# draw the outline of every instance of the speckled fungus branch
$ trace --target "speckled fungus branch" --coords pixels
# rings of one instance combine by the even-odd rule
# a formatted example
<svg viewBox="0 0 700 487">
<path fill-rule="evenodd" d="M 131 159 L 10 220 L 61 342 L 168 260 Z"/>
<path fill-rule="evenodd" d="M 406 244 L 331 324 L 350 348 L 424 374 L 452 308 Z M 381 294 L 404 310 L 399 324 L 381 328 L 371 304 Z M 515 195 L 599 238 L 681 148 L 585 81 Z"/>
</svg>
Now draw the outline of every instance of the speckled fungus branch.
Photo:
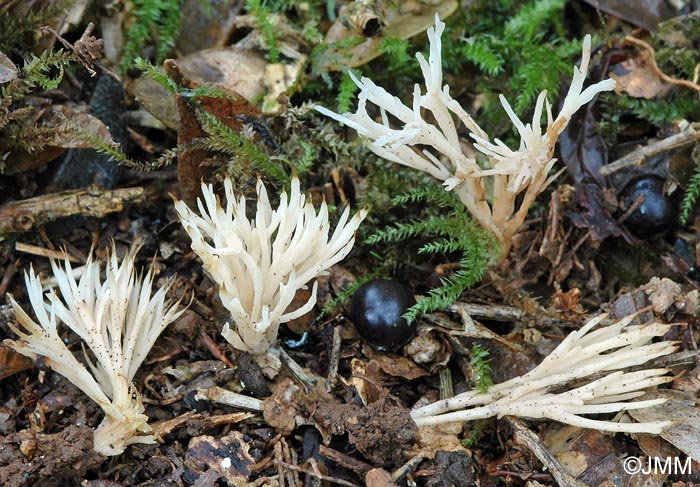
<svg viewBox="0 0 700 487">
<path fill-rule="evenodd" d="M 553 156 L 556 141 L 574 113 L 601 92 L 612 90 L 616 84 L 611 78 L 582 89 L 590 61 L 591 37 L 586 35 L 583 45 L 581 67 L 574 67 L 573 78 L 560 113 L 554 118 L 544 90 L 538 97 L 531 124 L 520 121 L 504 97 L 500 97 L 502 105 L 522 138 L 519 147 L 513 151 L 497 138 L 492 143 L 487 135 L 449 93 L 449 85 L 442 86 L 441 36 L 446 25 L 436 16 L 435 26 L 428 29 L 430 52 L 427 62 L 420 52 L 416 55 L 425 80 L 426 94 L 415 84 L 413 95 L 413 106 L 409 107 L 367 78 L 353 79 L 360 89 L 357 112 L 340 115 L 322 107 L 315 107 L 318 111 L 354 129 L 361 135 L 371 140 L 370 149 L 382 158 L 426 172 L 442 182 L 446 189 L 455 191 L 472 216 L 486 229 L 496 236 L 502 247 L 501 258 L 505 258 L 514 235 L 525 220 L 528 210 L 537 197 L 557 176 L 548 176 L 556 160 Z M 475 148 L 484 155 L 489 167 L 483 170 L 475 159 L 467 156 L 462 149 L 454 116 L 466 127 L 475 143 Z M 367 102 L 377 105 L 381 114 L 381 122 L 377 122 L 367 112 Z M 541 126 L 543 108 L 547 115 L 547 127 L 543 133 Z M 394 128 L 388 115 L 401 122 Z M 487 195 L 488 186 L 494 187 Z"/>
<path fill-rule="evenodd" d="M 351 218 L 349 208 L 343 212 L 331 236 L 328 209 L 325 201 L 317 213 L 312 203 L 301 193 L 299 180 L 295 177 L 291 180 L 291 193 L 282 192 L 278 209 L 272 210 L 263 182 L 257 181 L 257 206 L 254 220 L 247 220 L 245 196 L 236 199 L 230 178 L 224 181 L 227 204 L 222 207 L 211 185 L 202 185 L 203 200 L 198 200 L 200 216 L 196 214 L 182 201 L 176 201 L 175 206 L 182 224 L 192 240 L 192 249 L 202 259 L 205 270 L 218 285 L 222 303 L 232 315 L 233 328 L 227 323 L 221 333 L 235 348 L 263 356 L 276 341 L 279 325 L 306 314 L 315 305 L 317 286 L 314 282 L 311 295 L 306 303 L 294 310 L 288 310 L 297 291 L 345 257 L 353 247 L 355 232 L 368 212 L 362 209 Z"/>
<path fill-rule="evenodd" d="M 602 315 L 592 319 L 581 329 L 571 333 L 541 364 L 527 374 L 493 386 L 484 394 L 471 391 L 412 410 L 411 416 L 419 426 L 479 419 L 495 416 L 510 415 L 533 418 L 546 418 L 577 426 L 613 432 L 658 433 L 671 422 L 623 423 L 586 418 L 580 415 L 616 412 L 628 409 L 639 409 L 663 403 L 666 399 L 628 401 L 644 394 L 643 389 L 671 381 L 669 369 L 661 368 L 627 372 L 622 369 L 643 364 L 652 359 L 672 353 L 677 346 L 667 341 L 652 343 L 652 339 L 663 335 L 670 329 L 670 325 L 656 324 L 629 326 L 636 315 L 632 315 L 614 324 L 590 331 L 606 317 Z M 601 373 L 609 373 L 580 387 L 556 393 L 549 392 L 553 387 L 561 388 L 571 381 L 582 380 Z"/>
<path fill-rule="evenodd" d="M 105 455 L 119 455 L 129 445 L 135 443 L 155 443 L 155 438 L 148 434 L 151 430 L 139 395 L 132 383 L 134 376 L 158 337 L 165 327 L 183 312 L 165 298 L 169 284 L 151 295 L 153 276 L 151 269 L 142 280 L 135 272 L 134 257 L 139 247 L 134 247 L 119 264 L 114 249 L 107 261 L 105 281 L 101 281 L 101 263 L 89 258 L 79 281 L 75 280 L 70 263 L 66 260 L 64 268 L 52 261 L 53 274 L 58 284 L 58 293 L 53 289 L 46 293 L 45 300 L 40 279 L 31 268 L 25 279 L 28 296 L 36 318 L 36 322 L 10 297 L 19 324 L 9 326 L 19 336 L 19 340 L 4 340 L 5 344 L 22 354 L 33 358 L 44 357 L 48 366 L 68 379 L 96 402 L 106 413 L 94 436 L 94 450 Z M 87 369 L 68 349 L 58 331 L 60 321 L 78 335 L 91 353 L 83 348 Z"/>
</svg>

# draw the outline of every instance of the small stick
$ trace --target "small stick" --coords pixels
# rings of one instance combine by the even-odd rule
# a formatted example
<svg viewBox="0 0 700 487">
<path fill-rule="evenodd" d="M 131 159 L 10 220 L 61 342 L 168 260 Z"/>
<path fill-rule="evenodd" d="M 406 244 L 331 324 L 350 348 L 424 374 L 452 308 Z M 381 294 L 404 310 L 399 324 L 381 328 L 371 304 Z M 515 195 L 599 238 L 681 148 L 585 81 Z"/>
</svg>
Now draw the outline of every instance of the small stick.
<svg viewBox="0 0 700 487">
<path fill-rule="evenodd" d="M 306 469 L 302 467 L 296 465 L 292 465 L 284 462 L 276 461 L 276 463 L 290 469 L 316 477 L 320 479 L 320 480 L 324 480 L 349 487 L 361 487 L 360 485 L 341 479 L 321 474 L 321 473 Z"/>
<path fill-rule="evenodd" d="M 333 330 L 333 338 L 331 352 L 328 369 L 328 375 L 326 381 L 326 390 L 330 393 L 337 383 L 337 376 L 340 356 L 340 352 L 342 337 L 340 327 L 336 326 Z"/>
<path fill-rule="evenodd" d="M 514 438 L 517 443 L 526 446 L 547 468 L 560 486 L 565 487 L 585 487 L 585 484 L 568 474 L 559 461 L 550 453 L 545 448 L 536 434 L 524 425 L 521 421 L 514 417 L 506 416 L 506 419 L 515 430 L 515 434 Z"/>
<path fill-rule="evenodd" d="M 72 51 L 78 60 L 86 69 L 93 78 L 96 74 L 94 67 L 97 67 L 112 78 L 121 83 L 122 79 L 115 73 L 98 61 L 102 54 L 103 41 L 92 36 L 92 32 L 95 26 L 94 23 L 90 22 L 81 36 L 74 45 L 69 42 L 53 29 L 49 26 L 44 26 L 40 29 L 44 34 L 49 33 L 54 35 L 68 50 Z"/>
<path fill-rule="evenodd" d="M 289 370 L 292 374 L 302 385 L 307 393 L 313 389 L 317 383 L 317 379 L 303 370 L 303 368 L 293 360 L 291 356 L 283 349 L 279 347 L 280 353 L 280 358 L 282 362 Z"/>
<path fill-rule="evenodd" d="M 364 474 L 375 467 L 365 462 L 358 460 L 343 453 L 321 444 L 319 447 L 319 454 L 327 459 L 331 460 L 344 467 L 354 471 L 359 472 L 364 475 Z"/>
<path fill-rule="evenodd" d="M 24 243 L 18 241 L 15 245 L 15 251 L 26 253 L 32 255 L 39 256 L 61 261 L 67 260 L 74 263 L 82 263 L 79 259 L 62 250 L 55 250 Z"/>
<path fill-rule="evenodd" d="M 0 295 L 5 295 L 12 279 L 18 270 L 20 265 L 20 259 L 16 259 L 12 264 L 7 267 L 0 283 Z"/>
<path fill-rule="evenodd" d="M 604 166 L 599 169 L 599 174 L 605 176 L 628 167 L 642 165 L 645 161 L 658 154 L 674 149 L 688 145 L 700 140 L 700 124 L 696 123 L 691 123 L 687 129 L 679 133 L 658 141 L 653 142 L 646 146 L 638 148 L 630 153 L 611 163 Z"/>
<path fill-rule="evenodd" d="M 453 304 L 450 308 L 451 311 L 458 313 L 463 310 L 469 315 L 473 317 L 482 318 L 498 321 L 517 321 L 523 318 L 525 314 L 522 310 L 514 307 L 499 305 L 485 305 L 473 303 L 458 302 Z"/>
<path fill-rule="evenodd" d="M 202 331 L 200 336 L 203 343 L 213 356 L 224 363 L 227 367 L 231 369 L 235 369 L 236 367 L 226 356 L 219 347 L 214 341 L 206 332 L 207 331 Z"/>
<path fill-rule="evenodd" d="M 87 188 L 49 194 L 10 203 L 0 206 L 0 242 L 5 240 L 11 234 L 29 231 L 51 221 L 70 216 L 83 216 L 102 217 L 110 213 L 122 211 L 126 202 L 138 202 L 144 200 L 144 189 L 139 187 L 108 190 L 94 185 Z"/>
<path fill-rule="evenodd" d="M 220 404 L 257 411 L 262 411 L 262 401 L 258 399 L 233 392 L 216 386 L 205 389 L 198 389 L 194 400 L 208 400 Z"/>
<path fill-rule="evenodd" d="M 397 482 L 412 471 L 415 468 L 424 460 L 425 456 L 425 452 L 421 452 L 414 456 L 401 466 L 391 473 L 391 477 L 392 481 Z"/>
<path fill-rule="evenodd" d="M 454 396 L 454 392 L 451 372 L 449 368 L 445 367 L 440 369 L 439 373 L 440 387 L 439 389 L 440 393 L 440 399 L 447 399 Z"/>
<path fill-rule="evenodd" d="M 676 85 L 684 86 L 700 92 L 700 85 L 696 84 L 697 79 L 690 81 L 678 79 L 672 77 L 664 73 L 658 66 L 655 56 L 655 51 L 649 44 L 642 40 L 631 36 L 626 36 L 623 41 L 634 44 L 643 48 L 649 52 L 652 65 L 658 76 L 666 82 Z M 698 69 L 696 65 L 696 74 L 695 78 L 697 78 Z"/>
<path fill-rule="evenodd" d="M 189 411 L 179 416 L 168 420 L 160 421 L 152 425 L 153 432 L 156 436 L 161 437 L 183 426 L 191 421 L 200 421 L 207 426 L 217 426 L 223 424 L 233 424 L 254 417 L 254 413 L 248 413 L 238 412 L 207 417 L 199 413 L 193 411 Z"/>
</svg>

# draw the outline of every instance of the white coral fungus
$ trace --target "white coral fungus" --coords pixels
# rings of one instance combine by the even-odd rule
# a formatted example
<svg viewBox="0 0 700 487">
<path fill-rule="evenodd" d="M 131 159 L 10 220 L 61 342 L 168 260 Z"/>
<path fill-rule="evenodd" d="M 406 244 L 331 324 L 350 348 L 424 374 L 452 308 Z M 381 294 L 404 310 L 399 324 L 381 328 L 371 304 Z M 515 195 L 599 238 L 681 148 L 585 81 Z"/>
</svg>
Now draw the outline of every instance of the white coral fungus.
<svg viewBox="0 0 700 487">
<path fill-rule="evenodd" d="M 524 375 L 490 387 L 486 393 L 471 391 L 415 409 L 410 414 L 419 426 L 453 422 L 468 421 L 490 417 L 509 415 L 533 418 L 547 418 L 571 425 L 605 431 L 658 434 L 672 422 L 625 423 L 586 418 L 580 415 L 607 413 L 648 407 L 663 403 L 666 399 L 629 401 L 644 394 L 644 389 L 671 381 L 673 377 L 666 375 L 671 369 L 661 368 L 625 372 L 621 369 L 641 365 L 655 358 L 672 353 L 676 348 L 675 344 L 667 341 L 652 343 L 652 338 L 664 335 L 670 328 L 670 324 L 629 325 L 637 315 L 631 315 L 614 324 L 590 331 L 606 317 L 602 315 L 592 319 L 579 330 L 573 332 L 533 370 Z M 576 388 L 566 387 L 570 382 L 590 381 Z M 594 380 L 589 378 L 601 374 L 608 374 Z M 550 392 L 553 388 L 565 389 L 561 392 Z"/>
<path fill-rule="evenodd" d="M 151 430 L 139 395 L 132 383 L 134 376 L 158 337 L 165 327 L 182 313 L 175 304 L 168 302 L 166 295 L 169 285 L 160 288 L 155 294 L 151 295 L 153 274 L 150 270 L 143 279 L 136 275 L 134 266 L 135 246 L 119 264 L 114 249 L 107 260 L 105 281 L 101 281 L 101 263 L 90 257 L 77 283 L 70 262 L 66 260 L 64 269 L 52 260 L 52 268 L 59 290 L 51 289 L 44 295 L 40 278 L 31 269 L 25 276 L 27 293 L 37 321 L 32 319 L 10 295 L 10 299 L 20 326 L 10 324 L 10 328 L 19 336 L 19 340 L 4 340 L 5 344 L 22 354 L 32 358 L 44 357 L 49 367 L 69 380 L 96 402 L 105 411 L 105 417 L 94 433 L 94 450 L 105 455 L 119 455 L 129 445 L 135 443 L 155 443 L 155 438 L 148 434 Z M 89 370 L 70 351 L 59 334 L 58 325 L 61 321 L 81 338 L 85 357 Z M 85 344 L 91 353 L 84 349 Z"/>
<path fill-rule="evenodd" d="M 498 139 L 491 142 L 488 136 L 450 94 L 448 85 L 442 86 L 441 36 L 445 26 L 436 13 L 435 26 L 428 29 L 430 52 L 427 62 L 421 53 L 416 54 L 425 82 L 426 94 L 422 93 L 418 83 L 414 87 L 412 108 L 365 77 L 359 80 L 349 73 L 360 89 L 357 112 L 340 115 L 322 107 L 315 107 L 318 111 L 354 129 L 361 135 L 371 140 L 370 149 L 382 158 L 426 172 L 442 182 L 447 190 L 454 190 L 473 217 L 486 229 L 495 234 L 502 246 L 502 259 L 510 248 L 512 238 L 525 219 L 529 208 L 537 197 L 554 179 L 548 175 L 556 160 L 553 156 L 556 140 L 575 112 L 599 93 L 613 89 L 616 81 L 607 79 L 582 89 L 590 58 L 591 40 L 589 35 L 584 38 L 581 67 L 574 67 L 573 78 L 560 113 L 554 118 L 544 90 L 538 97 L 531 123 L 525 124 L 519 119 L 503 96 L 499 99 L 521 138 L 519 148 L 511 149 Z M 454 116 L 466 127 L 475 143 L 474 147 L 486 157 L 489 167 L 485 170 L 462 150 Z M 381 122 L 376 121 L 367 112 L 368 101 L 380 108 Z M 547 115 L 547 126 L 544 132 L 540 126 L 543 109 Z M 492 182 L 492 194 L 486 194 L 487 178 Z M 388 114 L 401 123 L 393 128 Z"/>
<path fill-rule="evenodd" d="M 182 224 L 192 240 L 192 248 L 202 260 L 205 269 L 218 286 L 222 303 L 232 315 L 233 328 L 227 322 L 221 334 L 236 348 L 262 355 L 276 342 L 279 325 L 304 315 L 312 309 L 316 301 L 316 282 L 307 302 L 293 311 L 288 309 L 294 298 L 296 291 L 340 261 L 349 253 L 354 243 L 355 232 L 367 213 L 363 208 L 350 219 L 349 207 L 343 212 L 331 237 L 328 210 L 325 201 L 317 213 L 312 203 L 301 193 L 299 181 L 296 177 L 291 180 L 291 193 L 282 192 L 278 209 L 272 210 L 264 184 L 259 180 L 257 184 L 257 209 L 253 220 L 247 220 L 245 197 L 236 198 L 229 177 L 224 180 L 226 207 L 222 207 L 211 185 L 202 184 L 203 200 L 198 198 L 199 217 L 183 201 L 176 201 L 175 206 Z"/>
</svg>

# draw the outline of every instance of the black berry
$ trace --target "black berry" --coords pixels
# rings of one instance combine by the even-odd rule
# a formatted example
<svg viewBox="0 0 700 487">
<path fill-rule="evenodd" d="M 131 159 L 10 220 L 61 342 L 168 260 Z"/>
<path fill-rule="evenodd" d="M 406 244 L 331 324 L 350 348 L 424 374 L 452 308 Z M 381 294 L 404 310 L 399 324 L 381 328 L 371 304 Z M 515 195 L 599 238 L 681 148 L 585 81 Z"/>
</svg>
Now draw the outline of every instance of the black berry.
<svg viewBox="0 0 700 487">
<path fill-rule="evenodd" d="M 626 227 L 636 236 L 640 238 L 647 238 L 665 234 L 672 226 L 677 213 L 677 202 L 675 197 L 664 195 L 664 179 L 654 175 L 646 175 L 631 180 L 621 193 L 621 198 L 625 208 L 629 208 L 641 195 L 645 199 L 640 205 L 625 221 Z"/>
<path fill-rule="evenodd" d="M 409 307 L 413 306 L 416 302 L 411 291 L 406 285 L 394 280 L 375 280 L 367 283 L 356 290 L 351 301 L 351 318 L 360 336 L 371 345 L 380 350 L 396 351 L 405 345 L 415 336 L 417 328 L 416 322 L 409 324 L 402 316 Z"/>
</svg>

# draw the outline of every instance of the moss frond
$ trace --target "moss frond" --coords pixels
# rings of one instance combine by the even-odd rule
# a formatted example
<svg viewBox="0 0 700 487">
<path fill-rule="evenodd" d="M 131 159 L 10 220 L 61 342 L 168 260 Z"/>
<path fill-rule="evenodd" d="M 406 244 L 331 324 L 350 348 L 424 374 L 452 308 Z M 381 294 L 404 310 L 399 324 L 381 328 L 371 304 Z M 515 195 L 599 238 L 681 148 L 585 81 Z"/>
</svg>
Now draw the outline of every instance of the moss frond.
<svg viewBox="0 0 700 487">
<path fill-rule="evenodd" d="M 497 76 L 503 72 L 505 61 L 503 55 L 494 48 L 498 41 L 492 36 L 486 34 L 481 36 L 474 36 L 464 39 L 464 44 L 461 50 L 465 58 L 477 65 L 481 71 L 485 72 L 490 76 Z"/>
<path fill-rule="evenodd" d="M 437 197 L 437 193 L 428 187 L 416 189 L 393 198 L 393 203 L 402 204 L 423 202 L 430 200 L 437 203 L 435 207 L 450 207 L 447 213 L 434 214 L 407 222 L 399 222 L 377 231 L 365 239 L 365 244 L 395 243 L 420 237 L 434 239 L 419 248 L 418 254 L 460 254 L 459 269 L 452 275 L 442 279 L 440 287 L 430 290 L 425 297 L 407 311 L 404 317 L 411 322 L 420 315 L 449 306 L 460 297 L 463 292 L 481 279 L 488 265 L 494 258 L 493 249 L 497 248 L 492 236 L 471 220 L 463 206 L 456 199 L 452 193 L 448 193 L 440 188 L 441 196 Z"/>
<path fill-rule="evenodd" d="M 265 0 L 246 0 L 246 8 L 249 14 L 253 16 L 262 35 L 265 45 L 264 47 L 267 51 L 267 57 L 273 63 L 279 62 L 280 52 L 276 27 L 272 20 L 274 13 Z"/>
<path fill-rule="evenodd" d="M 283 167 L 276 161 L 268 157 L 266 153 L 254 142 L 242 135 L 235 132 L 213 115 L 207 112 L 200 110 L 197 115 L 201 126 L 211 136 L 201 141 L 201 146 L 209 150 L 218 151 L 237 158 L 240 164 L 236 165 L 236 171 L 244 172 L 248 166 L 255 171 L 263 173 L 281 183 L 287 183 L 290 179 Z"/>
<path fill-rule="evenodd" d="M 24 57 L 30 53 L 38 38 L 36 34 L 43 25 L 51 24 L 52 20 L 60 15 L 76 1 L 74 0 L 61 0 L 54 2 L 38 2 L 39 8 L 30 8 L 24 15 L 18 15 L 12 12 L 12 8 L 2 9 L 7 11 L 0 15 L 0 51 L 9 56 L 20 55 Z M 11 2 L 0 2 L 4 6 Z"/>
<path fill-rule="evenodd" d="M 65 67 L 69 65 L 74 59 L 72 54 L 62 50 L 55 51 L 45 51 L 39 56 L 32 54 L 25 62 L 17 76 L 10 81 L 0 86 L 0 149 L 5 150 L 17 150 L 31 152 L 42 149 L 47 141 L 52 140 L 55 130 L 37 125 L 30 115 L 36 111 L 27 102 L 26 97 L 38 91 L 56 89 L 62 81 Z"/>
<path fill-rule="evenodd" d="M 700 197 L 700 146 L 696 146 L 693 151 L 691 156 L 695 164 L 695 168 L 693 174 L 688 182 L 688 186 L 680 206 L 680 215 L 679 219 L 682 224 L 685 224 L 695 207 L 699 197 Z"/>
<path fill-rule="evenodd" d="M 482 393 L 486 393 L 491 386 L 493 386 L 493 381 L 491 376 L 492 370 L 489 364 L 489 351 L 476 343 L 472 347 L 470 351 L 469 369 L 472 372 L 471 381 L 475 389 Z"/>
<path fill-rule="evenodd" d="M 350 111 L 356 93 L 359 89 L 348 73 L 346 73 L 341 79 L 336 98 L 338 113 L 344 113 Z"/>
<path fill-rule="evenodd" d="M 519 38 L 526 44 L 537 36 L 545 29 L 551 25 L 558 29 L 561 24 L 555 20 L 563 11 L 567 0 L 536 0 L 523 5 L 514 16 L 509 19 L 505 26 L 505 35 L 512 38 Z"/>
<path fill-rule="evenodd" d="M 131 22 L 125 33 L 125 41 L 122 52 L 120 65 L 123 70 L 130 69 L 141 54 L 141 49 L 145 46 L 156 45 L 156 63 L 161 63 L 172 50 L 179 32 L 182 13 L 183 0 L 133 0 L 133 8 L 130 12 Z"/>
</svg>

